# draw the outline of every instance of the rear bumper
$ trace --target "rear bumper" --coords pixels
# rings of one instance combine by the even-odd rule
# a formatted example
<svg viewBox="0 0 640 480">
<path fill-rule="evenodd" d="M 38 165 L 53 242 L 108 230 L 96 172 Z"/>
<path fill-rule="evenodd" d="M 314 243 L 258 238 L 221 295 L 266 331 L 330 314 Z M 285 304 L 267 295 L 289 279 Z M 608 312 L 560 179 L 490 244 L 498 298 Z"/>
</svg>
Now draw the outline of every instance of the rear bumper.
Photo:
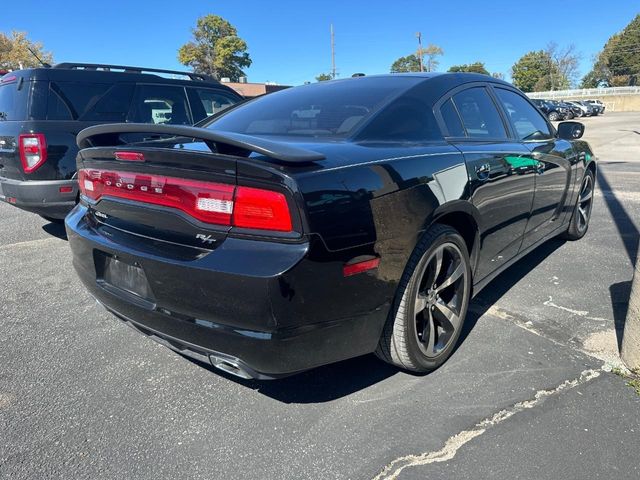
<svg viewBox="0 0 640 480">
<path fill-rule="evenodd" d="M 10 203 L 24 210 L 56 219 L 63 219 L 75 205 L 78 194 L 77 180 L 58 180 L 48 181 L 16 180 L 0 177 L 0 200 Z M 61 187 L 71 188 L 70 192 L 60 192 Z"/>
<path fill-rule="evenodd" d="M 344 255 L 335 262 L 330 258 L 316 259 L 321 254 L 312 243 L 290 244 L 231 238 L 209 253 L 189 260 L 164 257 L 162 250 L 150 251 L 134 243 L 125 244 L 104 233 L 104 228 L 86 216 L 87 208 L 80 204 L 65 220 L 75 269 L 89 292 L 112 313 L 160 343 L 187 356 L 206 361 L 230 373 L 237 374 L 216 364 L 220 359 L 246 373 L 245 378 L 275 378 L 371 352 L 376 348 L 388 310 L 389 296 L 395 287 L 377 279 L 374 272 L 345 278 L 341 275 Z M 128 263 L 137 263 L 145 272 L 153 297 L 151 301 L 138 301 L 130 295 L 122 294 L 112 287 L 104 287 L 95 258 L 97 253 L 115 256 Z"/>
</svg>

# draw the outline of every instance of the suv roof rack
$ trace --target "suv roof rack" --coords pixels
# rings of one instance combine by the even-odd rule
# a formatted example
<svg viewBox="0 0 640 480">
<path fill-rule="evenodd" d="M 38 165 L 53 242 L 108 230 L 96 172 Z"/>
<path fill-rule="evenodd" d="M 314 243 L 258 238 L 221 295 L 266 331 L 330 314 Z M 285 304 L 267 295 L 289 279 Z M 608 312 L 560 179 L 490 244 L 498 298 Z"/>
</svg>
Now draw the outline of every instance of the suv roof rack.
<svg viewBox="0 0 640 480">
<path fill-rule="evenodd" d="M 79 63 L 65 62 L 54 65 L 52 68 L 58 69 L 93 70 L 98 70 L 98 69 L 107 71 L 116 70 L 121 70 L 130 73 L 160 73 L 187 76 L 194 81 L 206 81 L 220 83 L 213 76 L 198 73 L 160 69 L 128 66 L 105 64 Z"/>
</svg>

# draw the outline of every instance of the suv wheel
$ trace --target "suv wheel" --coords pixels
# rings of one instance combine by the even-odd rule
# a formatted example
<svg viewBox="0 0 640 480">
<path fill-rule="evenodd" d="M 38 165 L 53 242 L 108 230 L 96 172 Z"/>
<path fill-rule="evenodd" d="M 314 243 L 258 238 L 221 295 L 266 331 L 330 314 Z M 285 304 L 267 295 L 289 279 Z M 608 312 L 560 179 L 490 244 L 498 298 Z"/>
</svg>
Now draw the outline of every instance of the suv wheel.
<svg viewBox="0 0 640 480">
<path fill-rule="evenodd" d="M 550 113 L 548 118 L 549 118 L 550 121 L 557 121 L 559 120 L 559 116 L 558 112 L 554 112 L 556 111 Z"/>
</svg>

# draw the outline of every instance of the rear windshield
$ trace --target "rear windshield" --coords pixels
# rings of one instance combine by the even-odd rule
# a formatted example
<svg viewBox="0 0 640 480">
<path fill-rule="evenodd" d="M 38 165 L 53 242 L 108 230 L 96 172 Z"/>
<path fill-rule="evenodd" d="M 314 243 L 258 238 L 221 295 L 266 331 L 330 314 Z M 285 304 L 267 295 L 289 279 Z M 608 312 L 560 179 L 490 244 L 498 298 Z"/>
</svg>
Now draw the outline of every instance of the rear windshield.
<svg viewBox="0 0 640 480">
<path fill-rule="evenodd" d="M 26 113 L 26 98 L 28 94 L 27 82 L 14 81 L 10 83 L 0 84 L 0 121 L 7 120 L 24 120 Z"/>
<path fill-rule="evenodd" d="M 323 82 L 289 89 L 263 96 L 247 103 L 214 120 L 207 128 L 253 135 L 279 135 L 309 137 L 348 137 L 353 133 L 369 118 L 390 100 L 416 84 L 420 79 L 400 76 L 396 78 L 387 77 L 381 78 L 370 77 L 353 80 Z"/>
</svg>

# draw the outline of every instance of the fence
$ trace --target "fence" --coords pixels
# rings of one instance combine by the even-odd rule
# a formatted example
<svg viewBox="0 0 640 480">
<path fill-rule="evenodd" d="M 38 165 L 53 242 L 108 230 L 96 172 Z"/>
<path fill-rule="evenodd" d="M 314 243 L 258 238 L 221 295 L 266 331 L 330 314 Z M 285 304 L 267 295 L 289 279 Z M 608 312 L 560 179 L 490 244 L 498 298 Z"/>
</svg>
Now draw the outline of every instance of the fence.
<svg viewBox="0 0 640 480">
<path fill-rule="evenodd" d="M 640 95 L 640 86 L 625 86 L 623 87 L 615 87 L 597 88 L 583 89 L 563 90 L 539 92 L 532 92 L 526 94 L 532 98 L 554 99 L 571 98 L 587 98 L 608 96 L 633 95 Z"/>
</svg>

